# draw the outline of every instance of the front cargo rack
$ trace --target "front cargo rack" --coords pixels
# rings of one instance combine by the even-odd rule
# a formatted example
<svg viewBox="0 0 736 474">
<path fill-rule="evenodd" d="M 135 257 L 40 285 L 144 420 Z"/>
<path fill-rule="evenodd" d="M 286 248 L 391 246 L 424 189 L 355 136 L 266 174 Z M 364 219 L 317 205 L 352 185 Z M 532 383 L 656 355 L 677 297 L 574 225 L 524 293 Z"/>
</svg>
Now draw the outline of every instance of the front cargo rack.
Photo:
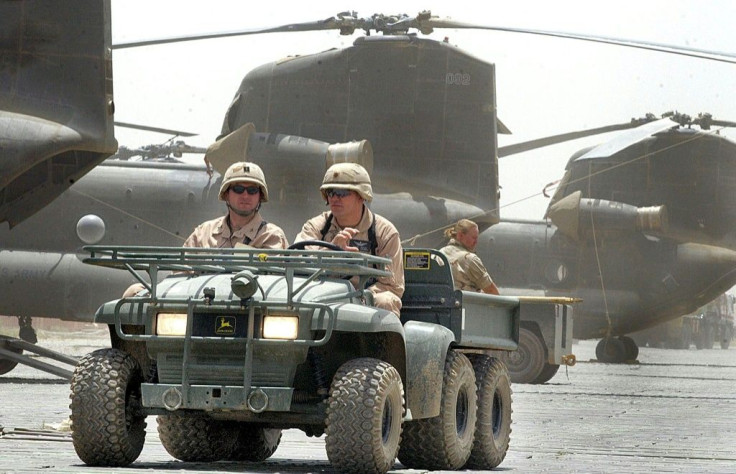
<svg viewBox="0 0 736 474">
<path fill-rule="evenodd" d="M 308 276 L 307 283 L 321 277 L 358 277 L 360 289 L 369 279 L 390 276 L 391 272 L 385 266 L 390 263 L 391 259 L 355 252 L 327 250 L 303 250 L 236 248 L 231 249 L 135 246 L 85 246 L 84 250 L 89 252 L 90 256 L 84 259 L 84 263 L 111 268 L 126 269 L 154 296 L 159 271 L 206 273 L 234 273 L 245 270 L 261 273 L 284 274 L 290 282 L 295 274 Z M 140 275 L 140 271 L 148 272 L 150 284 Z"/>
</svg>

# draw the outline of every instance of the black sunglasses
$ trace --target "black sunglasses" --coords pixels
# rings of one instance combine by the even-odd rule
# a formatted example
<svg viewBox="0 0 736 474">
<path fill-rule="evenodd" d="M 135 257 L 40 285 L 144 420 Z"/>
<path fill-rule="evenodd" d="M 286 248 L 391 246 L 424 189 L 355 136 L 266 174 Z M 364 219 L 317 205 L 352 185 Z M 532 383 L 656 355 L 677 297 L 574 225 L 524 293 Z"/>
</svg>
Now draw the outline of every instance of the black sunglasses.
<svg viewBox="0 0 736 474">
<path fill-rule="evenodd" d="M 352 193 L 352 191 L 347 189 L 334 189 L 330 188 L 325 190 L 325 195 L 329 198 L 336 196 L 340 198 L 344 198 Z"/>
<path fill-rule="evenodd" d="M 260 192 L 260 186 L 248 186 L 248 187 L 241 185 L 232 185 L 229 189 L 237 194 L 242 194 L 245 192 L 250 195 L 254 195 Z"/>
</svg>

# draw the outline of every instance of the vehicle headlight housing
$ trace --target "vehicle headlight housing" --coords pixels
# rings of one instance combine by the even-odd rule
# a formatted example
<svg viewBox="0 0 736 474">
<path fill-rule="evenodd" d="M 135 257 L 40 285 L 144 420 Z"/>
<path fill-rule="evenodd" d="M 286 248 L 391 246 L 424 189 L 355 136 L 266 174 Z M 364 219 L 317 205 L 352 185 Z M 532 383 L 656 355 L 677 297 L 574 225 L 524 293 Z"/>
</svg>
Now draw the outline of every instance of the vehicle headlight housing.
<svg viewBox="0 0 736 474">
<path fill-rule="evenodd" d="M 187 313 L 167 313 L 162 312 L 157 313 L 156 322 L 156 334 L 162 336 L 185 336 L 186 333 Z"/>
<path fill-rule="evenodd" d="M 262 337 L 265 339 L 276 339 L 293 340 L 297 338 L 299 321 L 297 314 L 266 314 L 263 319 L 263 328 Z"/>
</svg>

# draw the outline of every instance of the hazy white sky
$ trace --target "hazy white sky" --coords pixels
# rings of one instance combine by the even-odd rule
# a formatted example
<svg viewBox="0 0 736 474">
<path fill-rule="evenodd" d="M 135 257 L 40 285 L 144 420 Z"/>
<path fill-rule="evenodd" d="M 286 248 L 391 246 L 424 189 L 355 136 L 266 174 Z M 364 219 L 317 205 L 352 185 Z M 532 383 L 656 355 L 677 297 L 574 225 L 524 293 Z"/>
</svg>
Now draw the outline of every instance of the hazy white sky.
<svg viewBox="0 0 736 474">
<path fill-rule="evenodd" d="M 736 121 L 736 65 L 607 45 L 513 33 L 442 30 L 432 36 L 439 39 L 449 37 L 450 42 L 496 65 L 498 115 L 514 134 L 498 138 L 501 146 L 547 135 L 623 122 L 650 112 L 659 115 L 672 109 L 695 116 L 699 112 L 711 112 L 715 118 Z M 273 2 L 161 0 L 112 0 L 113 43 L 190 34 L 255 28 L 323 19 L 345 10 L 355 10 L 363 17 L 378 13 L 415 13 L 428 9 L 437 16 L 481 24 L 593 34 L 735 53 L 736 35 L 733 24 L 736 13 L 736 2 L 727 0 L 695 2 L 680 0 L 619 0 L 615 2 L 574 1 L 542 1 L 488 2 L 476 7 L 464 2 L 408 1 L 335 2 Z M 113 56 L 116 120 L 199 133 L 186 141 L 193 145 L 208 146 L 219 133 L 224 114 L 243 76 L 256 66 L 288 55 L 307 54 L 335 47 L 349 46 L 356 37 L 341 37 L 336 31 L 249 36 L 115 51 Z M 548 201 L 539 193 L 545 184 L 560 178 L 568 157 L 577 149 L 604 141 L 605 135 L 501 159 L 499 167 L 502 190 L 502 217 L 541 218 Z M 166 136 L 117 128 L 118 143 L 130 147 L 166 141 Z M 736 139 L 736 131 L 724 133 Z"/>
</svg>

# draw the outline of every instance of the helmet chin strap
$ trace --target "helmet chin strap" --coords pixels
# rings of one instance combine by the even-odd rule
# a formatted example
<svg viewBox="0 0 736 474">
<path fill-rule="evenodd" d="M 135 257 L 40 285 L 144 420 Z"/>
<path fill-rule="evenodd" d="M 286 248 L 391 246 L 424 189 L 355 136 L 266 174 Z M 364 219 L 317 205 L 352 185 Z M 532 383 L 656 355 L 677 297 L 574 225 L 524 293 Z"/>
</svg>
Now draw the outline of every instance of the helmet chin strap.
<svg viewBox="0 0 736 474">
<path fill-rule="evenodd" d="M 244 211 L 238 210 L 234 208 L 228 203 L 226 203 L 227 206 L 229 210 L 242 217 L 247 217 L 251 216 L 257 212 L 259 212 L 258 211 L 260 207 L 260 203 L 253 209 L 249 211 Z"/>
</svg>

